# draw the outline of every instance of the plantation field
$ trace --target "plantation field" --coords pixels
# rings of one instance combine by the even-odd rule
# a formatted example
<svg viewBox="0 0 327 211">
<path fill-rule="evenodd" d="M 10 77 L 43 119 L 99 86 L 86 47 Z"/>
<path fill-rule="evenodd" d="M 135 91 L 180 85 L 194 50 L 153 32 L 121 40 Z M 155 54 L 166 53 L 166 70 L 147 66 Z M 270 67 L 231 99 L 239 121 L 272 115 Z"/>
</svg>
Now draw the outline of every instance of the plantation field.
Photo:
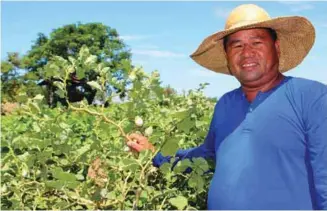
<svg viewBox="0 0 327 211">
<path fill-rule="evenodd" d="M 98 72 L 97 80 L 87 82 L 97 93 L 98 101 L 109 102 L 109 107 L 90 105 L 85 101 L 74 103 L 67 102 L 68 106 L 58 105 L 52 109 L 46 103 L 45 96 L 41 94 L 31 97 L 21 93 L 18 99 L 19 106 L 1 119 L 1 210 L 58 209 L 114 209 L 206 209 L 206 196 L 212 173 L 207 173 L 212 164 L 201 158 L 190 160 L 186 159 L 177 163 L 176 167 L 172 170 L 173 157 L 171 163 L 166 163 L 159 168 L 152 166 L 152 159 L 159 150 L 165 156 L 174 156 L 177 150 L 198 146 L 204 141 L 210 123 L 215 101 L 204 96 L 203 91 L 206 85 L 200 85 L 199 89 L 179 94 L 161 86 L 159 72 L 145 73 L 141 68 L 129 67 L 125 77 L 131 82 L 128 86 L 115 79 L 112 72 L 101 63 L 97 63 L 95 57 L 89 53 L 88 48 L 82 48 L 78 59 L 56 57 L 44 67 L 47 77 L 54 77 L 61 80 L 55 82 L 56 92 L 60 97 L 67 97 L 66 82 L 70 73 L 76 71 L 78 76 L 82 78 L 90 68 Z M 156 149 L 155 153 L 145 151 L 139 154 L 129 151 L 125 144 L 128 140 L 127 135 L 134 132 L 147 136 Z M 115 102 L 114 94 L 106 95 L 107 86 L 121 87 L 126 93 L 125 98 Z M 192 168 L 191 173 L 184 173 L 188 166 Z"/>
</svg>

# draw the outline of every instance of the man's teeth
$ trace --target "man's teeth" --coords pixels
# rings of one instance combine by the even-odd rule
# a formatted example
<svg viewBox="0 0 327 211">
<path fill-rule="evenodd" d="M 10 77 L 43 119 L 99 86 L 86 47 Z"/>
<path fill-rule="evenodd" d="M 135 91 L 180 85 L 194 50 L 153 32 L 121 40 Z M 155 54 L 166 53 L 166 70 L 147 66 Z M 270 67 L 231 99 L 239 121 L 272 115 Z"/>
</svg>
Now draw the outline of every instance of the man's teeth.
<svg viewBox="0 0 327 211">
<path fill-rule="evenodd" d="M 249 67 L 257 65 L 254 63 L 250 63 L 242 65 L 242 67 Z"/>
</svg>

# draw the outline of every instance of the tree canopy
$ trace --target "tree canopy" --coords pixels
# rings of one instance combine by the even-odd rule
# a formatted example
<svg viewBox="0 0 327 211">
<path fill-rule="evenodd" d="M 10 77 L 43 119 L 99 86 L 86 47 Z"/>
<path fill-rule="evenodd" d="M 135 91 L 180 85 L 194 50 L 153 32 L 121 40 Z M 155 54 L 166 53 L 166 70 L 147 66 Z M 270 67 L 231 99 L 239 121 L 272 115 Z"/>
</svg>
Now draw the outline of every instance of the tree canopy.
<svg viewBox="0 0 327 211">
<path fill-rule="evenodd" d="M 59 56 L 65 59 L 76 58 L 82 47 L 86 46 L 92 55 L 96 55 L 96 60 L 98 63 L 102 62 L 113 73 L 115 78 L 123 83 L 122 87 L 108 87 L 109 92 L 121 92 L 124 97 L 124 88 L 128 83 L 128 69 L 131 65 L 131 54 L 129 49 L 119 37 L 118 32 L 114 29 L 101 23 L 90 23 L 84 24 L 79 23 L 66 25 L 53 30 L 47 37 L 44 33 L 39 33 L 31 48 L 22 58 L 18 58 L 18 54 L 14 53 L 8 54 L 8 60 L 3 62 L 2 67 L 3 71 L 1 76 L 3 93 L 10 92 L 4 86 L 13 83 L 13 80 L 20 80 L 20 85 L 36 86 L 34 84 L 45 85 L 43 92 L 46 92 L 46 96 L 54 99 L 48 99 L 49 104 L 56 103 L 60 97 L 56 96 L 53 84 L 57 79 L 45 77 L 45 67 L 54 56 Z M 67 84 L 68 93 L 75 96 L 68 96 L 71 101 L 79 101 L 85 96 L 91 103 L 96 94 L 90 90 L 85 82 L 96 79 L 98 76 L 94 70 L 86 71 L 86 75 L 76 75 L 76 73 L 71 73 L 71 79 Z M 16 73 L 19 68 L 24 73 L 20 76 Z"/>
</svg>

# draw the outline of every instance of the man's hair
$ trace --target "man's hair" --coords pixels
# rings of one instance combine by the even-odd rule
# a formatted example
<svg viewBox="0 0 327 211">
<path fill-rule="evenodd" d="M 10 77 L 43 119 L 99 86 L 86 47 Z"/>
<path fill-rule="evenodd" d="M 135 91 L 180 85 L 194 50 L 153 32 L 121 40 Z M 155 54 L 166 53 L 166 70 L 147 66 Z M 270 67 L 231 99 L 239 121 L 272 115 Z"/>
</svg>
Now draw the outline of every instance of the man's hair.
<svg viewBox="0 0 327 211">
<path fill-rule="evenodd" d="M 261 29 L 266 29 L 270 35 L 273 41 L 276 41 L 278 37 L 277 38 L 277 34 L 276 31 L 270 28 L 258 28 Z M 227 44 L 229 35 L 228 35 L 224 37 L 223 40 L 224 49 L 226 52 L 227 46 Z"/>
</svg>

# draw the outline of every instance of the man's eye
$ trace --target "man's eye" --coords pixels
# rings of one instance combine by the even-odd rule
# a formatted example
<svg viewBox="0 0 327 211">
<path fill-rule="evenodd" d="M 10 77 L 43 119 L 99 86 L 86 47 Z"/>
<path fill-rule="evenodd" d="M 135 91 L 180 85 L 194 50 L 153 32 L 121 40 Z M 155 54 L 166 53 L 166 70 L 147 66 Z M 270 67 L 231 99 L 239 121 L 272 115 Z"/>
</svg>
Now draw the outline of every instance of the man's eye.
<svg viewBox="0 0 327 211">
<path fill-rule="evenodd" d="M 243 46 L 241 45 L 234 45 L 233 48 L 241 48 Z"/>
<path fill-rule="evenodd" d="M 257 42 L 252 43 L 255 45 L 258 45 L 262 43 L 262 42 L 257 41 Z"/>
</svg>

